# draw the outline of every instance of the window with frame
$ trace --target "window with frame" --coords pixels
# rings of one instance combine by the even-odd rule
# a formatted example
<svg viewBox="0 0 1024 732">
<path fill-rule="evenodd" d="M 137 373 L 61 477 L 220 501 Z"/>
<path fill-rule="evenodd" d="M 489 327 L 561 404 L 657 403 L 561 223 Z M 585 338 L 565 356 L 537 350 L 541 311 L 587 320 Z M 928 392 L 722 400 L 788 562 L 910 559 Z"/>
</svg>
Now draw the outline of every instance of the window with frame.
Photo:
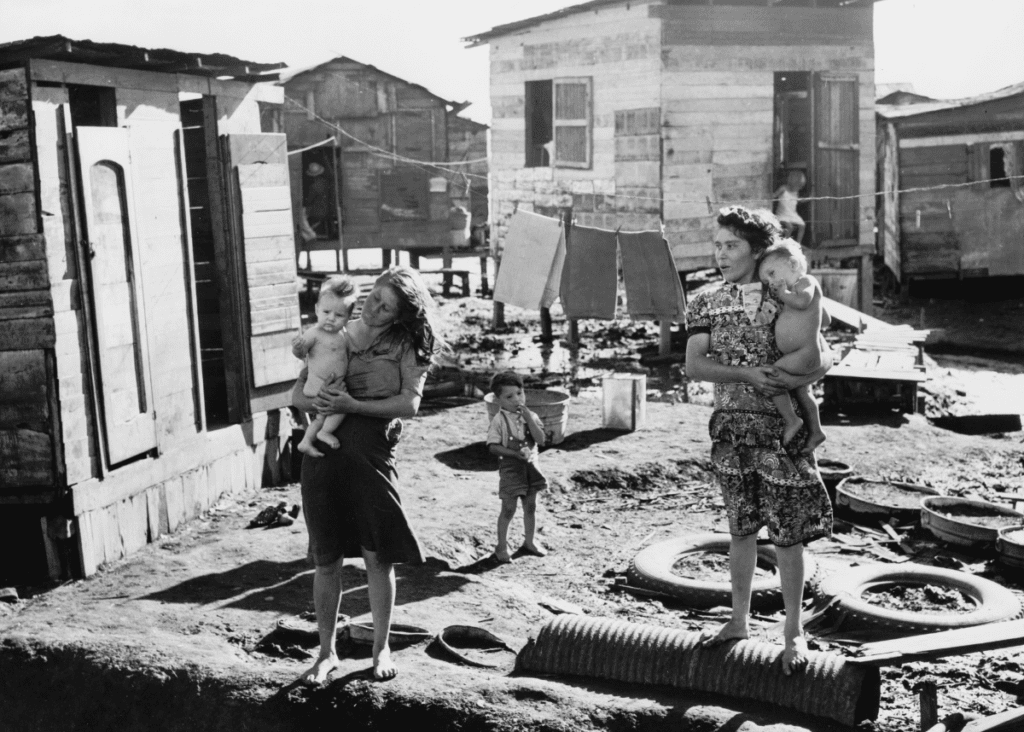
<svg viewBox="0 0 1024 732">
<path fill-rule="evenodd" d="M 525 167 L 543 167 L 590 168 L 592 163 L 592 77 L 567 77 L 548 80 L 525 82 L 526 151 Z"/>
</svg>

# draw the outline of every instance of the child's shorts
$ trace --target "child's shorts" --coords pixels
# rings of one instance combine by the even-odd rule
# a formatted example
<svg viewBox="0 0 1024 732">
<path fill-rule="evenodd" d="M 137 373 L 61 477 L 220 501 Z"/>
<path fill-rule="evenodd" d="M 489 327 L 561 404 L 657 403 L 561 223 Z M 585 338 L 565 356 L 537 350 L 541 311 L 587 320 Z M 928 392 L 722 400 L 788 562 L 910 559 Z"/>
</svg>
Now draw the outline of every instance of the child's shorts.
<svg viewBox="0 0 1024 732">
<path fill-rule="evenodd" d="M 525 497 L 547 489 L 548 485 L 547 479 L 534 463 L 527 463 L 515 458 L 502 457 L 499 466 L 499 481 L 498 496 L 503 500 L 508 500 L 520 497 Z"/>
</svg>

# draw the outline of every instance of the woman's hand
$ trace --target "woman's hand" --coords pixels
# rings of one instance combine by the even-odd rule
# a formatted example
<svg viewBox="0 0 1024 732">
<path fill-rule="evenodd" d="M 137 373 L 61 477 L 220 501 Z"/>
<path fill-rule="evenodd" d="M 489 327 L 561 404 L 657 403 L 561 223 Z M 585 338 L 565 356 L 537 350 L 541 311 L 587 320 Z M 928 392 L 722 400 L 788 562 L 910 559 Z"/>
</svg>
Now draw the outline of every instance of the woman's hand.
<svg viewBox="0 0 1024 732">
<path fill-rule="evenodd" d="M 333 414 L 345 414 L 357 412 L 360 403 L 341 387 L 327 383 L 313 400 L 313 405 L 317 412 L 324 415 Z"/>
<path fill-rule="evenodd" d="M 747 382 L 756 390 L 763 395 L 770 397 L 781 395 L 790 389 L 782 378 L 783 375 L 781 371 L 771 366 L 749 367 L 745 374 Z"/>
</svg>

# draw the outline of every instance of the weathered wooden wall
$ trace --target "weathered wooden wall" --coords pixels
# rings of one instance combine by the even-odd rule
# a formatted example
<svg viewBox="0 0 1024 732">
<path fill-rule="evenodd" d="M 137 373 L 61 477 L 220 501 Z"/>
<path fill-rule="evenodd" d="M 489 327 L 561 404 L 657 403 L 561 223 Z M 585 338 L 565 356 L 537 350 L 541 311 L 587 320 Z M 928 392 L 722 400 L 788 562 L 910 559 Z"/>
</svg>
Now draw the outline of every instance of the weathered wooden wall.
<svg viewBox="0 0 1024 732">
<path fill-rule="evenodd" d="M 856 77 L 859 83 L 859 192 L 863 197 L 853 209 L 859 217 L 859 244 L 869 246 L 874 244 L 875 180 L 874 60 L 870 10 L 840 10 L 732 7 L 654 7 L 651 13 L 663 18 L 661 92 L 664 150 L 664 217 L 667 236 L 680 270 L 712 266 L 713 217 L 709 214 L 707 200 L 770 207 L 773 186 L 774 72 L 833 72 Z"/>
<path fill-rule="evenodd" d="M 660 146 L 653 142 L 648 112 L 660 108 L 660 21 L 648 17 L 647 3 L 641 2 L 577 14 L 548 22 L 511 35 L 490 40 L 492 120 L 491 135 L 491 236 L 500 242 L 507 228 L 507 220 L 516 207 L 550 215 L 571 207 L 579 225 L 640 230 L 657 227 L 660 216 Z M 541 167 L 526 168 L 525 82 L 562 77 L 590 77 L 592 81 L 592 166 L 588 169 Z"/>
<path fill-rule="evenodd" d="M 485 224 L 488 219 L 487 199 L 488 193 L 487 126 L 459 116 L 449 112 L 448 117 L 448 158 L 450 162 L 463 161 L 479 161 L 468 165 L 453 166 L 450 173 L 445 174 L 449 181 L 449 197 L 453 205 L 461 206 L 471 212 L 474 224 Z"/>
<path fill-rule="evenodd" d="M 56 415 L 53 382 L 55 329 L 53 300 L 50 292 L 47 253 L 41 224 L 44 217 L 60 211 L 60 199 L 53 197 L 49 181 L 41 181 L 47 189 L 41 194 L 32 152 L 32 135 L 27 74 L 23 67 L 0 72 L 0 504 L 10 501 L 50 501 L 59 479 L 55 452 Z"/>
<path fill-rule="evenodd" d="M 986 141 L 984 136 L 998 133 L 979 133 L 970 136 L 971 144 L 940 138 L 925 146 L 905 146 L 906 142 L 917 141 L 921 138 L 902 138 L 899 150 L 899 184 L 901 189 L 949 185 L 958 187 L 901 193 L 899 200 L 899 228 L 903 275 L 911 277 L 942 277 L 1024 275 L 1024 204 L 1009 187 L 993 187 L 987 182 L 962 186 L 973 181 L 986 181 L 992 176 L 989 167 L 989 148 L 999 140 Z M 1020 150 L 1024 150 L 1024 145 L 1017 143 Z M 1018 134 L 1024 139 L 1024 129 Z"/>
<path fill-rule="evenodd" d="M 448 216 L 451 203 L 447 192 L 430 192 L 428 218 L 412 221 L 388 221 L 381 218 L 380 176 L 397 170 L 412 171 L 426 178 L 441 176 L 441 171 L 428 170 L 380 155 L 381 149 L 407 158 L 429 162 L 447 162 L 449 153 L 446 103 L 422 87 L 401 80 L 359 62 L 342 58 L 296 76 L 284 84 L 285 96 L 306 107 L 311 104 L 316 115 L 343 129 L 357 140 L 335 132 L 341 148 L 341 184 L 344 248 L 377 248 L 410 249 L 443 246 L 448 239 Z M 333 129 L 294 104 L 285 104 L 284 129 L 291 149 L 301 148 L 331 136 Z M 297 212 L 301 205 L 301 177 L 293 176 L 293 207 Z M 293 165 L 293 175 L 300 169 Z"/>
<path fill-rule="evenodd" d="M 242 83 L 49 61 L 31 61 L 28 68 L 0 71 L 0 503 L 41 503 L 41 529 L 50 572 L 61 572 L 46 526 L 54 511 L 70 512 L 77 528 L 73 538 L 81 563 L 73 571 L 90 575 L 101 564 L 124 556 L 210 507 L 222 494 L 251 490 L 278 477 L 280 410 L 256 414 L 249 423 L 201 432 L 190 323 L 192 288 L 186 193 L 181 172 L 179 91 L 217 95 L 220 133 L 259 132 L 259 101 L 281 97 L 280 92 Z M 126 173 L 134 190 L 135 254 L 141 263 L 140 306 L 148 348 L 157 436 L 156 453 L 114 469 L 105 464 L 93 393 L 88 332 L 77 250 L 79 239 L 71 206 L 75 170 L 67 149 L 71 125 L 66 84 L 107 86 L 116 89 L 118 125 L 128 131 L 132 167 Z M 66 494 L 65 502 L 51 504 L 58 490 Z"/>
</svg>

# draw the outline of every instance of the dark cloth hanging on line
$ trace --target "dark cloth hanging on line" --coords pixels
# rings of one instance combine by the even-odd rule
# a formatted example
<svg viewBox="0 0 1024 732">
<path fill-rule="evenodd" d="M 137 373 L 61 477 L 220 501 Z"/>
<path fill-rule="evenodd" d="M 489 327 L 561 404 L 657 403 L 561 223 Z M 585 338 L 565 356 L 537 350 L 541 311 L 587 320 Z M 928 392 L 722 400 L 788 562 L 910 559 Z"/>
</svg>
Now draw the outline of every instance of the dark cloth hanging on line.
<svg viewBox="0 0 1024 732">
<path fill-rule="evenodd" d="M 615 318 L 617 294 L 617 255 L 616 232 L 581 226 L 572 226 L 566 242 L 566 256 L 562 272 L 560 296 L 566 318 L 588 318 L 609 320 Z"/>
<path fill-rule="evenodd" d="M 676 322 L 683 322 L 685 313 L 684 297 L 682 287 L 671 251 L 661 232 L 657 231 L 647 231 L 632 233 L 618 233 L 618 239 L 622 260 L 623 277 L 626 291 L 627 311 L 631 317 L 642 319 L 670 319 Z"/>
</svg>

